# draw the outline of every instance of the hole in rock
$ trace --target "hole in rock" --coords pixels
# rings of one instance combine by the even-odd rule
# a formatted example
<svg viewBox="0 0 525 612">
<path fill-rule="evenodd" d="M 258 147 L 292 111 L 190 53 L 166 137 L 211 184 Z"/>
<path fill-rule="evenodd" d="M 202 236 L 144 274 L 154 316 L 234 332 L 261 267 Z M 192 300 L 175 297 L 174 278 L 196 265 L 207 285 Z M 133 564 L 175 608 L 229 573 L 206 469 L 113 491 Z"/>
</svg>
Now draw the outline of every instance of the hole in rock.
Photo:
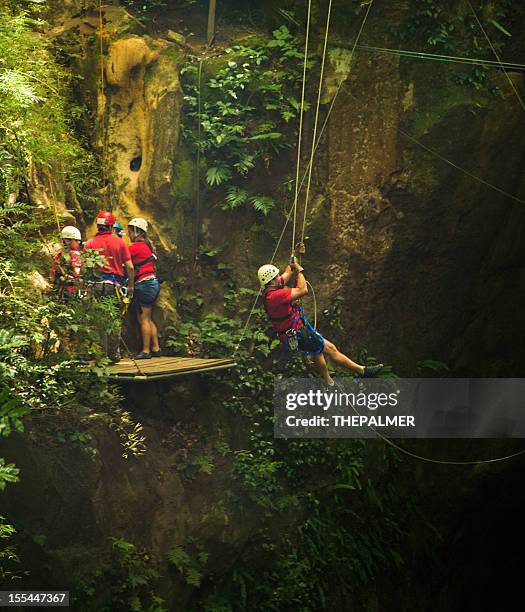
<svg viewBox="0 0 525 612">
<path fill-rule="evenodd" d="M 138 156 L 133 158 L 130 163 L 130 170 L 134 172 L 138 172 L 140 170 L 142 163 L 142 157 Z"/>
</svg>

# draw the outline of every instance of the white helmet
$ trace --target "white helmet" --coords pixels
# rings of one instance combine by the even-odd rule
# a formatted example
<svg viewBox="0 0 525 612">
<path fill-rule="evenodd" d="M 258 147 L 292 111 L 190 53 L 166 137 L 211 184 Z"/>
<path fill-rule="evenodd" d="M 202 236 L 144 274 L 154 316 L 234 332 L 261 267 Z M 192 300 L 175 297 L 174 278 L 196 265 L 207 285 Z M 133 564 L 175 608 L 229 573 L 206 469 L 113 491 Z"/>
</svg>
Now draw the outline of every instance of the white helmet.
<svg viewBox="0 0 525 612">
<path fill-rule="evenodd" d="M 138 228 L 146 232 L 148 231 L 148 223 L 145 219 L 141 218 L 133 218 L 128 224 L 128 226 L 130 226 Z"/>
<path fill-rule="evenodd" d="M 274 278 L 279 275 L 279 269 L 275 266 L 271 264 L 267 264 L 260 267 L 258 271 L 258 278 L 260 283 L 263 288 Z"/>
<path fill-rule="evenodd" d="M 79 230 L 75 227 L 73 226 L 67 226 L 62 229 L 61 233 L 61 237 L 62 239 L 66 239 L 81 240 L 81 234 Z"/>
</svg>

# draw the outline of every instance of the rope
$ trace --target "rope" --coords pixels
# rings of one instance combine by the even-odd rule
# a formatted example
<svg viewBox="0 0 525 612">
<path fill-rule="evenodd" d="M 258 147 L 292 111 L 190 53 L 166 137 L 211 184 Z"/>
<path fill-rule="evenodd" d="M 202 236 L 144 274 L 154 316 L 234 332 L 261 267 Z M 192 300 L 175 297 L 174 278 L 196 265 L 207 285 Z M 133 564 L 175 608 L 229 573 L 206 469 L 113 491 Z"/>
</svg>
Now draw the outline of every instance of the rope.
<svg viewBox="0 0 525 612">
<path fill-rule="evenodd" d="M 308 175 L 309 169 L 313 162 L 314 156 L 319 145 L 339 93 L 343 84 L 343 80 L 338 86 L 320 131 L 319 136 L 313 147 L 313 149 L 307 169 L 302 178 L 300 185 L 298 181 L 299 173 L 296 173 L 296 194 L 293 205 L 288 212 L 270 261 L 272 264 L 283 238 L 292 214 L 294 212 L 294 225 L 292 241 L 292 254 L 295 246 L 296 207 L 298 195 Z M 260 289 L 255 299 L 245 324 L 238 343 L 235 347 L 233 355 L 235 356 L 245 336 L 246 331 L 261 293 Z M 371 0 L 368 6 L 351 53 L 349 62 L 351 61 L 355 52 L 356 47 L 363 30 L 374 1 L 375 0 Z M 311 4 L 311 0 L 309 2 L 309 11 Z M 304 77 L 303 79 L 303 89 L 304 87 Z M 302 117 L 302 107 L 301 109 L 301 119 Z M 299 163 L 296 168 L 299 169 Z"/>
<path fill-rule="evenodd" d="M 100 127 L 101 133 L 102 148 L 101 161 L 101 165 L 102 183 L 105 188 L 108 184 L 106 172 L 107 153 L 105 127 L 105 90 L 104 67 L 104 57 L 103 38 L 104 34 L 103 23 L 103 17 L 102 0 L 99 0 L 98 4 L 99 20 L 99 62 L 100 76 L 99 99 L 99 105 L 103 103 Z M 110 204 L 110 208 L 112 208 L 111 203 Z"/>
<path fill-rule="evenodd" d="M 466 0 L 466 1 L 487 41 L 503 71 L 513 90 L 523 110 L 525 111 L 525 104 L 523 100 L 517 90 L 512 80 L 508 74 L 498 54 L 486 32 L 479 18 L 470 1 L 471 0 Z"/>
<path fill-rule="evenodd" d="M 503 195 L 522 204 L 525 204 L 525 200 L 522 199 L 490 183 L 465 169 L 424 144 L 397 126 L 398 131 L 407 138 L 447 164 L 453 167 L 482 184 Z M 349 95 L 357 100 L 351 93 Z"/>
<path fill-rule="evenodd" d="M 195 219 L 194 242 L 194 261 L 196 262 L 199 244 L 200 230 L 200 215 L 201 211 L 200 190 L 200 160 L 201 134 L 202 130 L 201 121 L 201 94 L 202 68 L 203 58 L 199 58 L 198 80 L 197 97 L 198 119 L 198 142 L 196 162 L 196 206 Z"/>
<path fill-rule="evenodd" d="M 315 152 L 314 145 L 316 141 L 318 123 L 324 74 L 326 54 L 328 42 L 331 14 L 332 0 L 329 1 L 328 9 L 324 43 L 319 82 L 316 108 L 312 141 L 312 150 L 309 163 L 307 168 L 308 176 L 306 191 L 301 237 L 301 243 L 304 243 L 304 238 L 310 190 L 313 165 L 313 160 Z M 295 180 L 298 181 L 298 175 Z"/>
<path fill-rule="evenodd" d="M 319 136 L 313 150 L 314 155 L 318 148 L 327 125 L 338 95 L 343 85 L 343 80 L 338 86 L 335 93 L 320 131 Z M 271 258 L 271 262 L 273 262 L 289 222 L 294 207 L 293 204 L 289 211 L 288 211 L 284 225 Z M 356 47 L 373 4 L 374 0 L 371 0 L 370 4 L 369 4 L 352 50 L 349 61 L 351 61 L 355 52 Z M 299 189 L 301 189 L 307 177 L 308 167 L 303 176 Z M 313 157 L 311 157 L 309 164 L 313 163 Z"/>
<path fill-rule="evenodd" d="M 304 109 L 305 91 L 308 54 L 309 37 L 311 10 L 312 0 L 308 0 L 308 6 L 307 21 L 305 39 L 305 46 L 303 68 L 302 93 L 301 95 L 300 118 L 298 136 L 297 156 L 296 165 L 296 170 L 295 191 L 293 209 L 293 225 L 291 251 L 291 255 L 293 256 L 295 248 L 296 222 L 297 212 L 297 204 L 299 192 L 298 186 L 299 182 L 302 136 L 302 132 Z"/>
<path fill-rule="evenodd" d="M 312 292 L 313 301 L 314 305 L 314 322 L 313 326 L 316 331 L 317 329 L 317 324 L 316 326 L 317 320 L 317 304 L 315 292 L 313 285 L 308 281 L 306 281 Z"/>
<path fill-rule="evenodd" d="M 457 56 L 453 56 L 423 52 L 418 52 L 401 49 L 394 49 L 363 45 L 357 45 L 361 49 L 415 59 L 421 59 L 439 61 L 450 63 L 455 63 L 475 65 L 479 65 L 487 67 L 500 69 L 504 66 L 510 69 L 521 70 L 525 70 L 525 64 L 506 62 L 499 62 L 477 58 L 472 58 Z M 335 43 L 334 47 L 345 47 L 345 43 Z"/>
<path fill-rule="evenodd" d="M 372 431 L 384 442 L 401 453 L 424 462 L 442 465 L 451 465 L 462 466 L 495 463 L 511 459 L 523 454 L 525 454 L 525 449 L 508 455 L 491 459 L 469 460 L 442 460 L 424 456 L 409 450 L 398 444 L 389 438 L 385 436 L 372 426 L 368 425 L 366 426 Z M 356 415 L 362 416 L 352 403 L 349 404 Z M 338 382 L 334 381 L 339 390 L 342 391 L 342 388 Z"/>
<path fill-rule="evenodd" d="M 139 374 L 145 377 L 147 376 L 145 372 L 141 369 L 139 365 L 133 356 L 132 353 L 129 348 L 122 335 L 122 330 L 120 330 L 119 335 L 119 340 L 121 341 L 124 346 L 125 350 L 127 351 Z"/>
<path fill-rule="evenodd" d="M 396 130 L 401 134 L 442 161 L 453 167 L 473 179 L 506 197 L 525 205 L 525 200 L 522 199 L 506 191 L 495 185 L 472 173 L 456 163 L 447 158 L 433 149 L 429 147 L 408 133 L 396 126 Z M 355 96 L 354 94 L 347 92 L 349 96 L 361 104 L 365 104 L 365 101 Z"/>
</svg>

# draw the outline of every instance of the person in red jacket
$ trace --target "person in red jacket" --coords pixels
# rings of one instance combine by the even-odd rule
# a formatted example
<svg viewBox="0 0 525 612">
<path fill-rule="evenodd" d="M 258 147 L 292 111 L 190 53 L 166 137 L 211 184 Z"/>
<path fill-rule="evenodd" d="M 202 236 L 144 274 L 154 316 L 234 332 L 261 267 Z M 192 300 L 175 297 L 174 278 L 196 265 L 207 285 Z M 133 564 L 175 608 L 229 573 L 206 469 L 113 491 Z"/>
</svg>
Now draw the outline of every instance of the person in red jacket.
<svg viewBox="0 0 525 612">
<path fill-rule="evenodd" d="M 97 277 L 94 290 L 96 298 L 109 297 L 117 297 L 126 292 L 124 288 L 127 281 L 127 294 L 130 300 L 133 296 L 134 282 L 133 266 L 129 249 L 122 239 L 113 234 L 113 227 L 116 221 L 115 216 L 110 211 L 101 211 L 97 216 L 96 221 L 98 230 L 96 235 L 87 241 L 85 245 L 85 250 L 91 249 L 97 251 L 105 257 L 106 263 L 97 270 Z M 109 359 L 113 362 L 117 362 L 121 359 L 119 347 L 121 334 L 119 329 L 118 334 L 104 332 L 102 341 Z"/>
<path fill-rule="evenodd" d="M 71 226 L 65 226 L 61 232 L 61 236 L 64 247 L 60 252 L 54 255 L 50 273 L 51 279 L 57 285 L 57 297 L 63 301 L 67 301 L 80 295 L 82 261 L 80 252 L 81 246 L 81 234 L 77 227 Z"/>
<path fill-rule="evenodd" d="M 157 276 L 155 263 L 157 258 L 154 247 L 147 237 L 148 223 L 144 218 L 134 218 L 129 222 L 128 227 L 129 236 L 132 241 L 130 252 L 134 268 L 135 298 L 136 310 L 142 338 L 142 350 L 133 358 L 138 359 L 148 359 L 161 356 L 161 350 L 159 345 L 158 332 L 156 325 L 152 318 L 152 310 L 160 292 L 160 284 Z"/>
<path fill-rule="evenodd" d="M 300 351 L 304 356 L 311 356 L 319 371 L 329 386 L 334 384 L 327 367 L 325 355 L 331 359 L 336 365 L 349 369 L 364 377 L 371 377 L 375 375 L 383 368 L 382 364 L 375 366 L 364 366 L 356 363 L 337 349 L 333 343 L 323 337 L 316 331 L 302 312 L 297 301 L 308 293 L 308 288 L 303 268 L 295 262 L 288 265 L 282 275 L 276 266 L 269 264 L 261 266 L 258 271 L 258 276 L 263 292 L 263 303 L 269 319 L 280 340 L 290 352 Z M 288 289 L 286 285 L 296 272 L 296 286 Z"/>
</svg>

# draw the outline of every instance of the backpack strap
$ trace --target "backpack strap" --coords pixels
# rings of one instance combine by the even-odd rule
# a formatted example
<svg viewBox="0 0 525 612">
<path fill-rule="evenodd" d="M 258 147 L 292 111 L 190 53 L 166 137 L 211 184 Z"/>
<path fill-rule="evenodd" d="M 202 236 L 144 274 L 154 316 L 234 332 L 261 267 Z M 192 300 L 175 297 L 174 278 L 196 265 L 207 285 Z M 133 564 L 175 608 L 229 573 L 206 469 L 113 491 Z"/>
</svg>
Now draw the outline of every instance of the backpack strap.
<svg viewBox="0 0 525 612">
<path fill-rule="evenodd" d="M 151 256 L 139 263 L 135 264 L 134 265 L 135 275 L 139 272 L 141 267 L 146 264 L 151 262 L 155 262 L 158 258 L 154 255 L 151 255 Z"/>
</svg>

